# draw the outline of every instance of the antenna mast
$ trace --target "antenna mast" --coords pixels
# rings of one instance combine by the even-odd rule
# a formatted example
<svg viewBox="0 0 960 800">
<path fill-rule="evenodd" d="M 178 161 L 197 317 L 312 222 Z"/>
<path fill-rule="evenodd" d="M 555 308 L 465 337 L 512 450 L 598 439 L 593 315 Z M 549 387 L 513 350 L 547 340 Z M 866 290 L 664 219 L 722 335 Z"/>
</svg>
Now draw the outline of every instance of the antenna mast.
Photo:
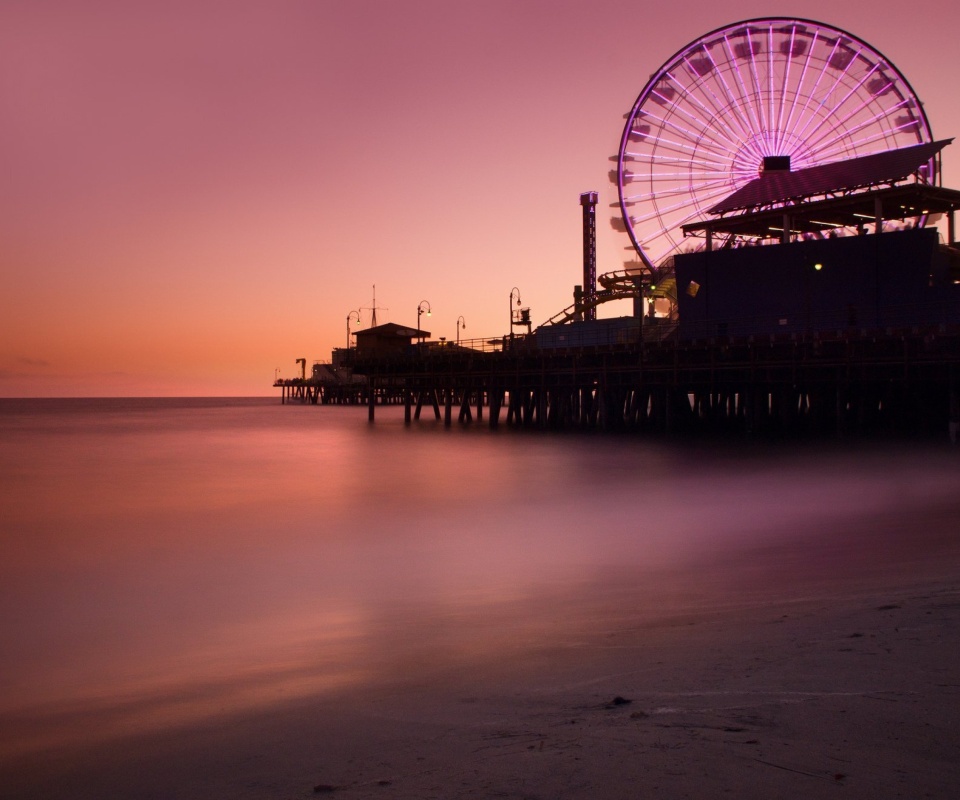
<svg viewBox="0 0 960 800">
<path fill-rule="evenodd" d="M 372 312 L 371 319 L 371 323 L 370 327 L 377 327 L 377 320 L 376 313 L 378 309 L 386 311 L 390 309 L 383 307 L 378 307 L 376 303 L 376 288 L 374 283 L 373 288 L 373 294 L 372 307 L 366 307 L 361 310 L 369 310 Z"/>
</svg>

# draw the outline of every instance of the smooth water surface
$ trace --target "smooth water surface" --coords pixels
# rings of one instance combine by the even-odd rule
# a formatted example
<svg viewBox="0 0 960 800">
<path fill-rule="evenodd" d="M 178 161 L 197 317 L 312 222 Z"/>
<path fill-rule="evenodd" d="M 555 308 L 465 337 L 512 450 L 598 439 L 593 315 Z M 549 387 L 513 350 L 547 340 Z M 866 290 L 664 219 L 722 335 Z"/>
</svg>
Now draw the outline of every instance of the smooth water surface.
<svg viewBox="0 0 960 800">
<path fill-rule="evenodd" d="M 104 735 L 198 718 L 416 669 L 417 642 L 432 641 L 431 659 L 453 663 L 513 647 L 525 637 L 560 635 L 608 574 L 654 574 L 686 564 L 702 564 L 697 587 L 651 581 L 650 608 L 624 611 L 649 613 L 673 591 L 695 592 L 710 584 L 712 565 L 737 548 L 812 536 L 885 515 L 922 525 L 924 510 L 947 503 L 960 485 L 960 458 L 950 449 L 700 447 L 609 436 L 544 434 L 420 422 L 405 427 L 400 408 L 380 408 L 372 426 L 361 408 L 287 405 L 270 400 L 0 400 L 0 723 L 0 752 L 14 753 L 80 735 L 86 714 L 99 711 Z"/>
</svg>

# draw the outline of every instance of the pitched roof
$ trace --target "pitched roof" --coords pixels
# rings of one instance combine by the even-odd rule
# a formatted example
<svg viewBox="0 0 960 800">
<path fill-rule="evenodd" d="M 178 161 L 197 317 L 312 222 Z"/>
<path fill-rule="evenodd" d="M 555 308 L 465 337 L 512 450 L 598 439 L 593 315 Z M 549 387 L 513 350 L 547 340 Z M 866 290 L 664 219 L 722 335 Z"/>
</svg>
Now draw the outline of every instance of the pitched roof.
<svg viewBox="0 0 960 800">
<path fill-rule="evenodd" d="M 394 323 L 387 323 L 377 326 L 355 331 L 355 336 L 363 336 L 394 337 L 411 339 L 416 338 L 427 338 L 431 335 L 429 331 L 419 330 Z"/>
<path fill-rule="evenodd" d="M 782 236 L 784 213 L 788 214 L 792 233 L 826 233 L 832 226 L 851 227 L 874 220 L 879 211 L 883 220 L 907 220 L 926 215 L 960 210 L 960 191 L 917 183 L 905 183 L 896 186 L 872 189 L 840 196 L 824 198 L 784 207 L 762 208 L 685 224 L 681 227 L 685 236 L 707 231 L 740 236 L 754 236 L 766 238 Z"/>
<path fill-rule="evenodd" d="M 781 204 L 830 192 L 845 191 L 899 181 L 916 172 L 953 139 L 948 139 L 868 155 L 857 158 L 823 164 L 791 172 L 771 172 L 754 179 L 710 209 L 709 213 L 715 214 L 773 204 Z"/>
</svg>

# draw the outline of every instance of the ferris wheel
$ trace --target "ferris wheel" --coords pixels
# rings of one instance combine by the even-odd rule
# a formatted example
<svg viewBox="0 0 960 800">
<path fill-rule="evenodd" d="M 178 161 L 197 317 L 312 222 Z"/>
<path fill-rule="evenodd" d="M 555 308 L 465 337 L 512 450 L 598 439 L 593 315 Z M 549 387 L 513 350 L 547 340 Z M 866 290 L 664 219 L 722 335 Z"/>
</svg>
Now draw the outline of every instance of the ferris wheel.
<svg viewBox="0 0 960 800">
<path fill-rule="evenodd" d="M 933 141 L 930 126 L 921 104 L 906 79 L 888 59 L 864 41 L 840 29 L 805 19 L 771 17 L 735 23 L 708 33 L 681 49 L 653 74 L 628 114 L 612 178 L 617 182 L 622 223 L 645 266 L 653 270 L 684 247 L 681 225 L 708 216 L 710 208 L 758 175 L 766 157 L 788 156 L 793 170 Z"/>
</svg>

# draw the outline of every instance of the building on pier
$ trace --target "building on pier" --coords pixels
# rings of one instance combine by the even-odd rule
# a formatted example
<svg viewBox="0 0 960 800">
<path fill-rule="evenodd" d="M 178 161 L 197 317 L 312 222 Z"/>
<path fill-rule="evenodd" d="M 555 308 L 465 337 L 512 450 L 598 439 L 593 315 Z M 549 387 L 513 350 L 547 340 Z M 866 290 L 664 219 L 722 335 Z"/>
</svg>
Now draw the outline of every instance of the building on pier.
<svg viewBox="0 0 960 800">
<path fill-rule="evenodd" d="M 373 356 L 389 356 L 404 355 L 410 350 L 411 344 L 415 341 L 419 344 L 430 337 L 431 332 L 391 323 L 387 323 L 355 332 L 357 355 L 362 357 Z"/>
<path fill-rule="evenodd" d="M 703 248 L 674 257 L 679 302 L 680 336 L 686 339 L 725 335 L 789 334 L 860 329 L 878 329 L 960 323 L 960 253 L 955 244 L 954 214 L 960 203 L 960 192 L 924 183 L 927 167 L 950 140 L 919 145 L 791 172 L 788 157 L 777 160 L 777 169 L 764 173 L 709 209 L 714 218 L 684 224 L 684 234 L 703 238 Z M 933 215 L 947 218 L 948 241 L 941 243 L 938 229 L 920 227 Z"/>
</svg>

